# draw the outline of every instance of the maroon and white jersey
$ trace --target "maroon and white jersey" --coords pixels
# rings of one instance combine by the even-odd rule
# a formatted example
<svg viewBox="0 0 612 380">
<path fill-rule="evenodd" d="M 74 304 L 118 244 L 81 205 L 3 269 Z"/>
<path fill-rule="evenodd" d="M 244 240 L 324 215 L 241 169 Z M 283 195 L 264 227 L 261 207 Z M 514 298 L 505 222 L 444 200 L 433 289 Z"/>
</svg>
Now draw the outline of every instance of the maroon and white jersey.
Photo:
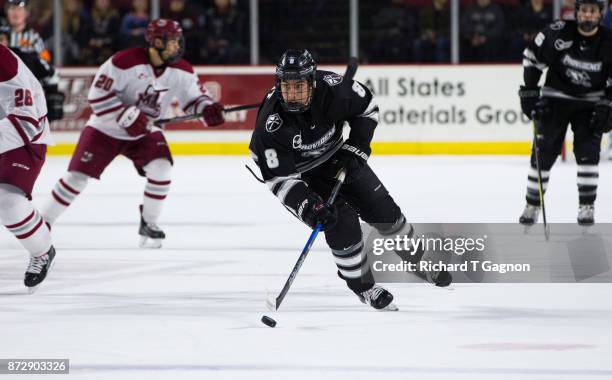
<svg viewBox="0 0 612 380">
<path fill-rule="evenodd" d="M 0 154 L 29 144 L 53 144 L 48 123 L 46 102 L 43 90 L 39 82 L 19 57 L 15 55 L 12 51 L 0 44 Z"/>
<path fill-rule="evenodd" d="M 147 49 L 143 48 L 129 48 L 116 53 L 100 67 L 94 79 L 88 95 L 88 99 L 93 113 L 86 124 L 114 138 L 125 140 L 134 140 L 143 136 L 130 136 L 117 122 L 118 117 L 126 108 L 134 105 L 154 119 L 160 118 L 165 114 L 174 98 L 178 100 L 180 107 L 188 114 L 200 113 L 204 106 L 213 103 L 211 96 L 200 83 L 190 64 L 182 59 L 175 63 L 168 65 L 161 73 L 157 73 L 149 61 Z M 153 131 L 162 129 L 152 127 Z"/>
</svg>

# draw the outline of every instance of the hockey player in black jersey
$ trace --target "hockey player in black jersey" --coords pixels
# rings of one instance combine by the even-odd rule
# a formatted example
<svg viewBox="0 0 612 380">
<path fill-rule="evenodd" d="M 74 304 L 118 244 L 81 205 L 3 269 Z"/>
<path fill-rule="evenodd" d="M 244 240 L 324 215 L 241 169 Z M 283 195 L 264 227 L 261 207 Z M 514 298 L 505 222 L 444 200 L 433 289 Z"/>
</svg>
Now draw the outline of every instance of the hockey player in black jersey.
<svg viewBox="0 0 612 380">
<path fill-rule="evenodd" d="M 572 127 L 574 138 L 573 148 L 577 163 L 577 180 L 579 199 L 578 224 L 591 226 L 594 222 L 594 203 L 596 198 L 602 134 L 612 129 L 612 38 L 610 30 L 599 25 L 607 2 L 603 0 L 575 0 L 576 21 L 556 21 L 538 33 L 524 51 L 524 85 L 520 87 L 519 95 L 523 112 L 529 118 L 536 117 L 537 136 L 542 174 L 542 187 L 545 192 L 549 178 L 550 170 L 562 148 L 568 124 Z M 532 148 L 531 166 L 528 176 L 526 199 L 527 203 L 519 223 L 530 225 L 537 222 L 540 206 L 535 156 Z M 543 88 L 537 86 L 544 69 L 548 69 Z"/>
<path fill-rule="evenodd" d="M 411 235 L 413 230 L 398 206 L 367 163 L 371 150 L 370 145 L 378 120 L 378 107 L 367 87 L 356 81 L 346 82 L 340 74 L 316 69 L 316 65 L 309 51 L 289 50 L 282 56 L 276 70 L 276 86 L 266 96 L 259 109 L 256 125 L 250 144 L 250 151 L 270 189 L 287 209 L 311 228 L 322 222 L 326 240 L 332 251 L 340 276 L 362 301 L 377 309 L 395 309 L 391 293 L 374 283 L 368 270 L 359 218 L 368 223 L 384 235 L 399 234 Z M 335 182 L 335 176 L 341 168 L 346 168 L 347 176 L 336 201 L 330 206 L 325 203 Z M 438 286 L 447 286 L 452 281 L 449 272 L 440 272 L 427 277 Z M 343 127 L 346 122 L 351 127 L 347 141 L 343 140 Z"/>
</svg>

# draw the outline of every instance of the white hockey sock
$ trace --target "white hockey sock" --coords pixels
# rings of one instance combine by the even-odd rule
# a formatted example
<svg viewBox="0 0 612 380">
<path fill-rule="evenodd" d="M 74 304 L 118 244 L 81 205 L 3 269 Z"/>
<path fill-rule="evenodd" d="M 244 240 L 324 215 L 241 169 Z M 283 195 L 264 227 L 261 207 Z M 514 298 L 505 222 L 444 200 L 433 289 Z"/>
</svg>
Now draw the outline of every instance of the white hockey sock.
<svg viewBox="0 0 612 380">
<path fill-rule="evenodd" d="M 144 191 L 142 216 L 147 223 L 157 223 L 161 213 L 164 201 L 169 191 L 171 182 L 171 173 L 172 165 L 167 159 L 156 159 L 149 163 L 143 168 L 146 174 L 147 180 Z"/>
<path fill-rule="evenodd" d="M 0 184 L 0 219 L 2 223 L 21 243 L 31 256 L 38 257 L 48 252 L 51 246 L 51 238 L 49 230 L 38 212 L 33 207 L 31 203 L 25 196 L 21 190 L 13 186 L 4 184 Z"/>
<path fill-rule="evenodd" d="M 577 164 L 577 183 L 579 195 L 579 204 L 592 204 L 596 201 L 599 173 L 598 164 Z"/>
<path fill-rule="evenodd" d="M 53 224 L 56 220 L 68 207 L 85 188 L 87 185 L 89 177 L 86 175 L 79 172 L 67 172 L 64 177 L 59 180 L 54 187 L 51 193 L 51 196 L 42 209 L 41 213 L 46 222 Z"/>
<path fill-rule="evenodd" d="M 536 168 L 530 166 L 528 173 L 527 189 L 526 196 L 529 204 L 535 205 L 539 206 L 540 202 L 539 187 L 538 176 L 538 172 Z M 545 193 L 546 192 L 550 176 L 550 170 L 541 170 L 542 187 L 542 191 Z"/>
</svg>

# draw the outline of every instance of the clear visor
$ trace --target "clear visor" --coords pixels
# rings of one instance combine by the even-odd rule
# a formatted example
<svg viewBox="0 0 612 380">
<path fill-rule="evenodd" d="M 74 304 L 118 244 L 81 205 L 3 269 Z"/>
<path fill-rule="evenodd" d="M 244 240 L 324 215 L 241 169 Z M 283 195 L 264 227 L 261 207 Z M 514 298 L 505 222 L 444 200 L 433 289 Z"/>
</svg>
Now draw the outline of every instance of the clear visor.
<svg viewBox="0 0 612 380">
<path fill-rule="evenodd" d="M 289 108 L 293 107 L 300 108 L 305 108 L 310 105 L 312 93 L 312 87 L 310 82 L 305 79 L 289 79 L 280 81 L 280 88 L 283 100 Z"/>
</svg>

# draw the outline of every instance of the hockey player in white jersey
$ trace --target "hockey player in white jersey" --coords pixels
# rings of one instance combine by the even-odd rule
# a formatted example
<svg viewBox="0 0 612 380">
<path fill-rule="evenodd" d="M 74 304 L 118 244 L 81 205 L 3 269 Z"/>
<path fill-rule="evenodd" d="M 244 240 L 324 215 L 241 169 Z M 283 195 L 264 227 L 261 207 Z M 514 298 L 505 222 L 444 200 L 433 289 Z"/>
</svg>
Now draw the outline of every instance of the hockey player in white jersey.
<svg viewBox="0 0 612 380">
<path fill-rule="evenodd" d="M 201 115 L 207 126 L 215 126 L 224 123 L 223 105 L 215 101 L 199 82 L 190 64 L 181 58 L 184 50 L 184 41 L 180 25 L 173 20 L 155 19 L 148 24 L 145 37 L 149 47 L 126 49 L 115 54 L 99 68 L 89 92 L 88 100 L 92 109 L 92 114 L 81 134 L 76 150 L 69 165 L 68 172 L 56 184 L 42 212 L 46 221 L 52 225 L 57 219 L 86 187 L 89 178 L 99 179 L 103 171 L 117 155 L 121 154 L 132 160 L 138 173 L 147 179 L 144 191 L 143 203 L 140 207 L 141 221 L 139 231 L 142 247 L 159 248 L 166 234 L 157 226 L 164 200 L 169 192 L 171 180 L 172 157 L 162 130 L 152 125 L 152 121 L 164 115 L 175 97 L 186 113 Z"/>
<path fill-rule="evenodd" d="M 41 85 L 24 63 L 12 51 L 0 44 L 0 221 L 20 242 L 30 254 L 30 262 L 25 273 L 24 284 L 32 292 L 45 278 L 55 256 L 55 251 L 52 245 L 50 233 L 41 216 L 30 202 L 32 189 L 45 161 L 47 145 L 52 143 L 47 116 L 46 102 Z"/>
</svg>

